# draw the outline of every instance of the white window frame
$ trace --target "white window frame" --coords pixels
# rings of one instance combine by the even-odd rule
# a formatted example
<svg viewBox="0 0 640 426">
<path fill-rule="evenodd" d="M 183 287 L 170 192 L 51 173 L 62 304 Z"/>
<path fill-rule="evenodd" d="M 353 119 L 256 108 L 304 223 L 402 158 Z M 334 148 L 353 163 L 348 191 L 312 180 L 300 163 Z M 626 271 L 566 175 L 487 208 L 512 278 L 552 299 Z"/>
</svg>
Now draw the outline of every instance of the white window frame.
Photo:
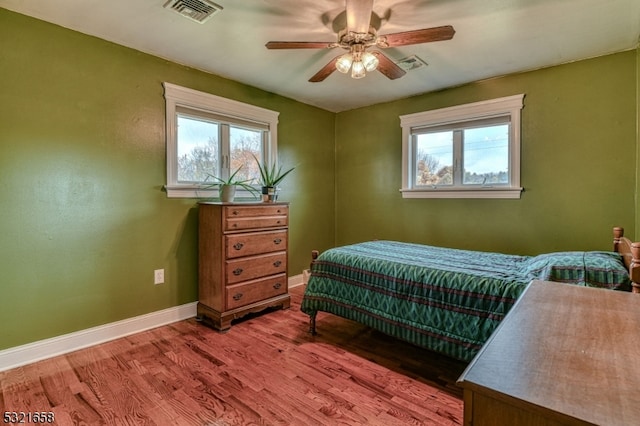
<svg viewBox="0 0 640 426">
<path fill-rule="evenodd" d="M 166 155 L 167 181 L 165 189 L 169 198 L 212 198 L 218 196 L 218 189 L 204 189 L 201 185 L 190 183 L 179 183 L 177 177 L 178 164 L 177 147 L 177 110 L 181 107 L 206 112 L 231 118 L 263 124 L 268 127 L 268 137 L 264 144 L 264 160 L 269 164 L 275 164 L 277 157 L 277 131 L 279 112 L 206 93 L 165 82 L 163 82 L 166 111 Z M 238 193 L 241 198 L 244 194 L 239 188 Z"/>
<path fill-rule="evenodd" d="M 400 116 L 402 131 L 402 186 L 400 190 L 403 198 L 508 198 L 515 199 L 519 198 L 523 189 L 520 185 L 520 179 L 521 111 L 523 107 L 524 94 L 520 94 L 501 98 Z M 412 140 L 412 129 L 431 127 L 440 127 L 450 125 L 454 128 L 456 124 L 475 120 L 485 119 L 509 116 L 511 124 L 509 138 L 509 185 L 483 186 L 453 186 L 417 187 L 414 182 L 416 174 L 414 169 L 415 157 Z"/>
</svg>

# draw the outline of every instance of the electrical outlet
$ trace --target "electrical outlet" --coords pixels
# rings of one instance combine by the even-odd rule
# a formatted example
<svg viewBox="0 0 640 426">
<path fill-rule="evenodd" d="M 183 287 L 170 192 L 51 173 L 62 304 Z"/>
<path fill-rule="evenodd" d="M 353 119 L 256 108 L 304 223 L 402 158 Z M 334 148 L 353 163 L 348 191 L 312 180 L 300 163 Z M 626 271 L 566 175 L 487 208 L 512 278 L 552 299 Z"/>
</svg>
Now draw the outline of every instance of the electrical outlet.
<svg viewBox="0 0 640 426">
<path fill-rule="evenodd" d="M 156 269 L 158 270 L 154 270 L 154 283 L 155 285 L 164 283 L 164 269 Z"/>
</svg>

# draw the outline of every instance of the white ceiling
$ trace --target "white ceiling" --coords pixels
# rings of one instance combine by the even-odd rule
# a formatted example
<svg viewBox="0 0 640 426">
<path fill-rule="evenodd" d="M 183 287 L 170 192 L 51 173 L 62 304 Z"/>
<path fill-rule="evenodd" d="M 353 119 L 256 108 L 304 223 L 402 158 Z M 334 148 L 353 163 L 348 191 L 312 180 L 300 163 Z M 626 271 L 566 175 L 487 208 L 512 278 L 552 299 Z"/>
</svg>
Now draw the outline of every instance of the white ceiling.
<svg viewBox="0 0 640 426">
<path fill-rule="evenodd" d="M 205 71 L 336 112 L 393 100 L 487 78 L 554 65 L 636 48 L 640 35 L 640 0 L 374 0 L 374 13 L 382 18 L 379 35 L 450 24 L 457 30 L 453 40 L 385 49 L 384 53 L 395 61 L 415 54 L 429 65 L 412 71 L 398 80 L 389 80 L 377 71 L 360 80 L 335 72 L 322 83 L 311 83 L 307 80 L 335 56 L 344 52 L 340 49 L 308 50 L 266 50 L 266 41 L 336 41 L 332 22 L 344 9 L 344 0 L 213 0 L 224 8 L 202 25 L 162 7 L 166 0 L 0 0 L 1 7 L 50 22 Z"/>
</svg>

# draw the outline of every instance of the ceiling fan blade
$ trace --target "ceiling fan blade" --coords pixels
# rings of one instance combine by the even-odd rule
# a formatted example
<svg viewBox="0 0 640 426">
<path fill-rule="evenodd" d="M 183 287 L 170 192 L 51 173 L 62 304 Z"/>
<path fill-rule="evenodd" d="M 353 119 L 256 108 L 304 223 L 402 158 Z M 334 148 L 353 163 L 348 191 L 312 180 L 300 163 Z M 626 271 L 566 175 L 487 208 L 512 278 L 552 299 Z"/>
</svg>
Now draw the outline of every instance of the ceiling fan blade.
<svg viewBox="0 0 640 426">
<path fill-rule="evenodd" d="M 335 42 L 303 42 L 281 41 L 269 41 L 265 46 L 269 49 L 319 49 L 335 47 Z"/>
<path fill-rule="evenodd" d="M 373 9 L 373 0 L 346 0 L 346 9 L 347 31 L 359 33 L 368 33 Z"/>
<path fill-rule="evenodd" d="M 443 26 L 417 30 L 383 35 L 378 38 L 378 47 L 393 47 L 431 42 L 448 40 L 452 39 L 455 32 L 454 28 L 450 25 Z"/>
<path fill-rule="evenodd" d="M 319 82 L 323 81 L 331 74 L 336 70 L 336 62 L 340 56 L 334 58 L 313 76 L 309 80 L 309 82 Z"/>
<path fill-rule="evenodd" d="M 377 51 L 371 51 L 371 53 L 377 57 L 379 61 L 377 69 L 379 71 L 387 77 L 392 80 L 405 76 L 406 72 L 385 55 L 381 52 Z"/>
</svg>

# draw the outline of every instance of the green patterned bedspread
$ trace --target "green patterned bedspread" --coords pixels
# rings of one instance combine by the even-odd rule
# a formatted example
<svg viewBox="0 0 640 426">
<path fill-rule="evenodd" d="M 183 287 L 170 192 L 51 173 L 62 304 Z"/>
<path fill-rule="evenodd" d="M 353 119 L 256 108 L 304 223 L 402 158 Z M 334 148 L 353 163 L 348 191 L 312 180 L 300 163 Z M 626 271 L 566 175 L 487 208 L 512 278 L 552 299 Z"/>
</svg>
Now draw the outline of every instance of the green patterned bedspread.
<svg viewBox="0 0 640 426">
<path fill-rule="evenodd" d="M 619 255 L 612 252 L 567 252 L 547 254 L 533 257 L 453 249 L 389 241 L 374 241 L 335 248 L 323 252 L 314 263 L 300 310 L 312 316 L 319 311 L 327 312 L 362 323 L 390 335 L 461 360 L 470 361 L 507 313 L 529 282 L 535 279 L 627 290 L 630 284 L 627 272 Z"/>
</svg>

